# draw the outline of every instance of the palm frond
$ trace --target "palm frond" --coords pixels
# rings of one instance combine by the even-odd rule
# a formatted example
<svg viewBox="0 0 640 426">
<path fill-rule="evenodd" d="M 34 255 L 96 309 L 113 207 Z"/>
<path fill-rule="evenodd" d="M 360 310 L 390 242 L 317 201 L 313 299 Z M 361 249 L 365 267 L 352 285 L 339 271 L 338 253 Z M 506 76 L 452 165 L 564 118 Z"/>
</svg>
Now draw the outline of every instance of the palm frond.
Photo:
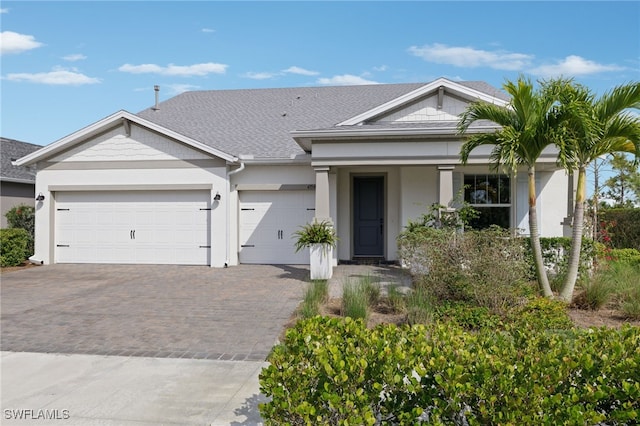
<svg viewBox="0 0 640 426">
<path fill-rule="evenodd" d="M 626 84 L 617 86 L 603 95 L 596 104 L 595 111 L 596 116 L 599 120 L 604 121 L 608 118 L 620 113 L 627 109 L 640 109 L 640 82 L 633 82 L 635 83 Z"/>
</svg>

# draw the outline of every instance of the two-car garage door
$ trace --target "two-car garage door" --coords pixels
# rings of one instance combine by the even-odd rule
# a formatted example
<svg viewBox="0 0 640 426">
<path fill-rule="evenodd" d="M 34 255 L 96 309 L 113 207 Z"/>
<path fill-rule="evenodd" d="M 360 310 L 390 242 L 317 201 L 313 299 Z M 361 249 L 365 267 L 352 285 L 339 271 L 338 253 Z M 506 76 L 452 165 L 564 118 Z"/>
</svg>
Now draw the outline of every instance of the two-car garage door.
<svg viewBox="0 0 640 426">
<path fill-rule="evenodd" d="M 208 265 L 210 256 L 210 191 L 104 191 L 80 192 L 60 192 L 56 194 L 55 229 L 55 255 L 57 263 L 107 263 Z"/>
</svg>

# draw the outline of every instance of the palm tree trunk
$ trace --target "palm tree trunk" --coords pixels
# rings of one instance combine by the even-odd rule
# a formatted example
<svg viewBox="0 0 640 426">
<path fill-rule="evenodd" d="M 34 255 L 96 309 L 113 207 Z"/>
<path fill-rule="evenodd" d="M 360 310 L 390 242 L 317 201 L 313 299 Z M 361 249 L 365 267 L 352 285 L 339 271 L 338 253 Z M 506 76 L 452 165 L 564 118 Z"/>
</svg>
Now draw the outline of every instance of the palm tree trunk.
<svg viewBox="0 0 640 426">
<path fill-rule="evenodd" d="M 550 286 L 544 265 L 537 221 L 537 215 L 535 179 L 535 167 L 533 166 L 528 169 L 528 185 L 529 207 L 529 225 L 531 246 L 534 257 L 534 264 L 535 266 L 537 279 L 541 290 L 545 297 L 553 297 L 553 293 Z"/>
<path fill-rule="evenodd" d="M 580 263 L 580 258 L 582 238 L 583 234 L 584 204 L 586 193 L 586 168 L 582 165 L 579 170 L 573 218 L 573 222 L 572 239 L 570 255 L 568 262 L 567 276 L 560 293 L 560 298 L 565 302 L 570 303 L 572 299 L 575 286 L 577 280 Z"/>
</svg>

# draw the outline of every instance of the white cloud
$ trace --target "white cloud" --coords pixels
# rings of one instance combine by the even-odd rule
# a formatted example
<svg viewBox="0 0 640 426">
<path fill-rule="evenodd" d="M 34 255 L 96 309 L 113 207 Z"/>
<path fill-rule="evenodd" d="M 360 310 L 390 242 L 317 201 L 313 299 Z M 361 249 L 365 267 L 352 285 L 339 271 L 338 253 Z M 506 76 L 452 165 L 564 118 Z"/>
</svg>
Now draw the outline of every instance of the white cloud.
<svg viewBox="0 0 640 426">
<path fill-rule="evenodd" d="M 308 70 L 300 67 L 294 66 L 292 66 L 287 69 L 283 70 L 283 73 L 297 74 L 299 75 L 312 76 L 319 75 L 319 72 L 315 71 Z"/>
<path fill-rule="evenodd" d="M 0 54 L 12 54 L 19 53 L 40 47 L 44 43 L 37 42 L 34 36 L 22 34 L 10 31 L 0 32 Z"/>
<path fill-rule="evenodd" d="M 170 84 L 166 86 L 170 95 L 177 95 L 181 93 L 189 91 L 196 90 L 200 88 L 200 86 L 193 85 L 187 84 Z M 165 87 L 165 86 L 162 86 L 161 89 Z"/>
<path fill-rule="evenodd" d="M 153 64 L 133 65 L 129 64 L 125 64 L 118 68 L 119 71 L 133 73 L 133 74 L 152 73 L 163 74 L 163 68 L 157 65 Z"/>
<path fill-rule="evenodd" d="M 514 71 L 523 69 L 529 65 L 534 57 L 533 55 L 518 53 L 514 53 L 502 50 L 490 51 L 466 47 L 449 46 L 438 43 L 430 44 L 419 47 L 413 46 L 408 49 L 410 53 L 423 59 L 430 62 L 453 65 L 460 67 L 468 67 L 472 68 L 481 67 L 487 67 L 495 69 Z"/>
<path fill-rule="evenodd" d="M 88 58 L 85 55 L 81 54 L 69 54 L 71 55 L 67 55 L 62 58 L 63 59 L 70 62 L 73 62 L 83 60 Z"/>
<path fill-rule="evenodd" d="M 604 72 L 623 70 L 625 68 L 615 65 L 608 65 L 600 64 L 576 55 L 570 55 L 555 64 L 543 65 L 530 70 L 532 74 L 544 77 L 551 77 L 563 75 L 568 76 L 580 76 Z"/>
<path fill-rule="evenodd" d="M 228 65 L 215 63 L 203 63 L 201 64 L 197 64 L 185 66 L 181 66 L 170 64 L 165 67 L 154 64 L 145 64 L 137 65 L 125 64 L 118 68 L 119 71 L 137 74 L 149 73 L 174 76 L 203 76 L 214 73 L 215 74 L 224 74 Z"/>
<path fill-rule="evenodd" d="M 380 66 L 375 66 L 374 65 L 373 70 L 379 72 L 383 72 L 387 70 L 388 68 L 388 66 L 387 65 L 384 65 Z"/>
<path fill-rule="evenodd" d="M 7 8 L 0 8 L 0 14 L 5 13 L 9 13 L 9 9 Z"/>
<path fill-rule="evenodd" d="M 272 78 L 279 74 L 276 73 L 262 72 L 248 72 L 244 74 L 244 77 L 257 80 L 263 80 Z"/>
<path fill-rule="evenodd" d="M 100 79 L 87 76 L 74 70 L 57 69 L 50 72 L 40 73 L 15 73 L 9 74 L 4 78 L 7 80 L 19 82 L 26 82 L 51 85 L 65 85 L 76 86 L 101 83 Z"/>
<path fill-rule="evenodd" d="M 205 33 L 213 33 L 216 31 L 213 29 L 207 28 L 203 28 L 201 31 Z"/>
<path fill-rule="evenodd" d="M 318 84 L 329 85 L 360 85 L 375 84 L 379 84 L 378 82 L 367 80 L 359 76 L 346 74 L 344 75 L 340 75 L 329 78 L 322 78 L 318 79 Z"/>
</svg>

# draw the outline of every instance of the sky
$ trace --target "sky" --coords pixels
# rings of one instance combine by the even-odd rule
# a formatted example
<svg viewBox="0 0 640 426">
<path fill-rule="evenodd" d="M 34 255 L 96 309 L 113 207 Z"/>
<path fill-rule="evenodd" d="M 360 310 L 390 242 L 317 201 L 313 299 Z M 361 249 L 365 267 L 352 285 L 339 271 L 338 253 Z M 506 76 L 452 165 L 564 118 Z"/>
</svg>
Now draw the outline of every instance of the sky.
<svg viewBox="0 0 640 426">
<path fill-rule="evenodd" d="M 640 1 L 571 1 L 567 2 L 479 1 L 414 1 L 410 2 L 322 1 L 247 2 L 195 1 L 105 1 L 3 1 L 0 5 L 1 50 L 0 85 L 1 97 L 0 136 L 41 145 L 49 144 L 122 109 L 134 113 L 154 105 L 154 85 L 160 85 L 160 101 L 185 91 L 388 83 L 429 82 L 442 76 L 454 80 L 482 80 L 498 87 L 522 74 L 536 81 L 561 75 L 573 78 L 599 95 L 619 84 L 640 80 Z"/>
</svg>

